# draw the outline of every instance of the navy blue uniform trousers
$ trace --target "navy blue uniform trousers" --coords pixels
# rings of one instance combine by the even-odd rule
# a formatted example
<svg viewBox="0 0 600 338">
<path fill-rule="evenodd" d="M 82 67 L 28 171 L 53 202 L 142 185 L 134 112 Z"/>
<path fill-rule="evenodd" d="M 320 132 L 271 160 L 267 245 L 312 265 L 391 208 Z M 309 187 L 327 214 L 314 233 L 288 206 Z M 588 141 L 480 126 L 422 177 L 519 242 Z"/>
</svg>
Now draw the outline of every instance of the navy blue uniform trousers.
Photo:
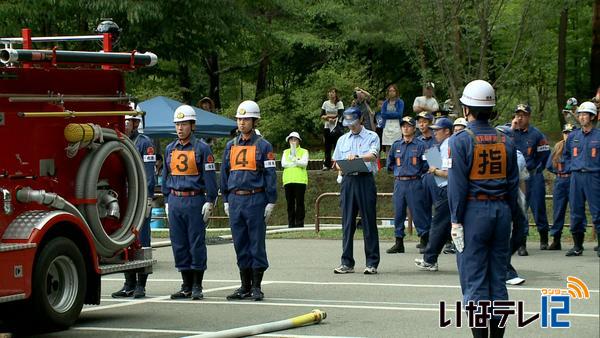
<svg viewBox="0 0 600 338">
<path fill-rule="evenodd" d="M 570 177 L 562 177 L 556 176 L 553 186 L 553 223 L 550 229 L 550 235 L 554 236 L 561 233 L 564 226 L 565 220 L 566 211 L 569 199 Z"/>
<path fill-rule="evenodd" d="M 356 228 L 356 224 L 355 219 L 360 211 L 361 221 L 363 232 L 366 261 L 366 266 L 371 266 L 377 268 L 380 260 L 378 231 L 376 223 L 376 212 L 377 192 L 374 178 L 372 174 L 365 175 L 348 175 L 344 176 L 341 186 L 341 200 L 342 214 L 343 236 L 343 250 L 341 258 L 341 264 L 354 268 L 355 262 L 353 255 L 353 239 Z"/>
<path fill-rule="evenodd" d="M 538 173 L 530 174 L 529 178 L 526 182 L 526 199 L 529 208 L 531 208 L 534 220 L 537 226 L 538 231 L 545 231 L 549 230 L 549 225 L 547 217 L 545 198 L 546 191 L 544 177 L 542 172 Z M 529 226 L 524 228 L 525 234 L 529 234 Z"/>
<path fill-rule="evenodd" d="M 269 266 L 267 258 L 265 238 L 266 238 L 266 226 L 264 214 L 267 201 L 265 192 L 260 192 L 249 195 L 237 195 L 230 193 L 228 198 L 229 206 L 229 214 L 230 224 L 237 260 L 237 264 L 240 270 L 249 269 L 253 269 L 265 271 Z"/>
<path fill-rule="evenodd" d="M 169 215 L 168 213 L 170 236 L 175 263 L 176 268 L 180 271 L 191 270 L 206 270 L 207 252 L 205 240 L 205 230 L 206 228 L 201 211 L 206 200 L 204 195 L 184 197 L 169 195 L 168 200 Z"/>
<path fill-rule="evenodd" d="M 572 233 L 581 233 L 586 231 L 585 201 L 587 200 L 593 223 L 596 229 L 596 233 L 600 234 L 600 173 L 591 173 L 573 172 L 571 176 L 569 199 L 569 203 L 571 207 L 571 224 L 570 229 Z"/>
<path fill-rule="evenodd" d="M 429 233 L 429 241 L 425 250 L 423 258 L 425 262 L 432 264 L 438 262 L 438 257 L 447 241 L 450 237 L 451 223 L 451 218 L 447 194 L 447 187 L 439 188 L 436 184 L 435 189 L 429 189 L 435 193 L 433 205 L 434 207 L 433 216 Z"/>
<path fill-rule="evenodd" d="M 507 269 L 510 246 L 511 224 L 511 211 L 507 203 L 503 201 L 469 201 L 467 203 L 464 218 L 464 249 L 462 253 L 457 252 L 457 262 L 461 287 L 463 295 L 463 305 L 471 301 L 478 302 L 484 300 L 508 300 L 508 293 L 505 285 L 507 273 Z"/>
</svg>

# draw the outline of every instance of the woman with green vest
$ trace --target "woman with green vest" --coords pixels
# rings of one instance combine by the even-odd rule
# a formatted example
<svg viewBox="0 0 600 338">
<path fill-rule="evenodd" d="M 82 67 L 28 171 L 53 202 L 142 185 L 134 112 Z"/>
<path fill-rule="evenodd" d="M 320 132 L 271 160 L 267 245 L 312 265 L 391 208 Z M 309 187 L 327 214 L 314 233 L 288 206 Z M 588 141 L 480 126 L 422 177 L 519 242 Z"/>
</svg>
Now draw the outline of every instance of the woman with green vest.
<svg viewBox="0 0 600 338">
<path fill-rule="evenodd" d="M 296 132 L 291 132 L 286 138 L 286 142 L 290 143 L 290 148 L 285 150 L 282 155 L 281 164 L 283 168 L 283 182 L 287 203 L 288 223 L 290 228 L 297 227 L 304 227 L 305 212 L 304 197 L 308 180 L 308 176 L 306 168 L 308 163 L 309 153 L 306 149 L 300 147 L 301 136 Z"/>
</svg>

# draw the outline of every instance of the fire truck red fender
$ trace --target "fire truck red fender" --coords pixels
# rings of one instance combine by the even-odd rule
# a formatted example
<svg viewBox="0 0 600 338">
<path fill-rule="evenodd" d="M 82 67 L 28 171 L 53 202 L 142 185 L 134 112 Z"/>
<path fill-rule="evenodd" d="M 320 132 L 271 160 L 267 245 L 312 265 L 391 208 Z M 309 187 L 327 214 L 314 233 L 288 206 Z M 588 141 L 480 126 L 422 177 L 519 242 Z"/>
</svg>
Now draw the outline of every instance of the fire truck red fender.
<svg viewBox="0 0 600 338">
<path fill-rule="evenodd" d="M 75 230 L 75 232 L 71 231 L 69 236 L 75 236 L 72 238 L 81 249 L 82 245 L 90 251 L 82 252 L 83 255 L 87 264 L 93 264 L 93 268 L 99 275 L 100 272 L 98 256 L 95 248 L 93 235 L 87 226 L 83 223 L 81 219 L 70 213 L 56 210 L 47 212 L 50 216 L 41 224 L 33 230 L 29 240 L 30 243 L 41 243 L 48 236 L 52 236 L 53 230 L 57 230 L 60 226 L 60 232 L 64 234 L 66 226 L 71 228 L 68 230 Z M 83 239 L 83 243 L 79 241 Z"/>
</svg>

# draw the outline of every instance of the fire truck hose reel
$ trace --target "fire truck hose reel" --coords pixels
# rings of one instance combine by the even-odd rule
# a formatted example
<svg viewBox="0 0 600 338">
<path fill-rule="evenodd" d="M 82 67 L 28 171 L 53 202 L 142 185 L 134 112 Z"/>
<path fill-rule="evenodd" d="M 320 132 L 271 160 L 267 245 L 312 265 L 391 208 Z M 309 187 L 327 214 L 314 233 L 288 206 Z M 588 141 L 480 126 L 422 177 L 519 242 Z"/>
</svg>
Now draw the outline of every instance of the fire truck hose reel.
<svg viewBox="0 0 600 338">
<path fill-rule="evenodd" d="M 146 184 L 145 173 L 142 162 L 132 141 L 127 138 L 119 138 L 114 130 L 103 128 L 102 133 L 106 142 L 90 153 L 82 161 L 77 175 L 75 197 L 79 199 L 98 199 L 98 183 L 100 171 L 104 162 L 109 155 L 115 152 L 119 153 L 123 160 L 128 183 L 127 191 L 128 191 L 126 212 L 122 219 L 122 227 L 109 236 L 105 231 L 100 220 L 98 205 L 79 205 L 78 207 L 93 232 L 97 245 L 102 249 L 98 251 L 101 256 L 110 257 L 131 244 L 135 239 L 134 230 L 138 232 L 143 224 L 147 206 L 147 191 L 143 188 Z"/>
</svg>

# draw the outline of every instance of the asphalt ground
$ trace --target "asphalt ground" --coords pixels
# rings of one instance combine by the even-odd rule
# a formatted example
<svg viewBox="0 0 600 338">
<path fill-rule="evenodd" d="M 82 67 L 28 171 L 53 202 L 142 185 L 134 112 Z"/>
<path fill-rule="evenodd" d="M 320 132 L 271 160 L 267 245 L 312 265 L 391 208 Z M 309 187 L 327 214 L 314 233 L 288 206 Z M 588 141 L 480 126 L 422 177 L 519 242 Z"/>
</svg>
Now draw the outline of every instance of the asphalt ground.
<svg viewBox="0 0 600 338">
<path fill-rule="evenodd" d="M 334 275 L 332 269 L 339 264 L 341 240 L 309 240 L 269 239 L 267 244 L 270 266 L 263 281 L 264 301 L 226 301 L 225 296 L 240 285 L 232 243 L 208 246 L 208 269 L 205 274 L 204 291 L 205 299 L 200 301 L 172 301 L 168 296 L 180 287 L 180 277 L 173 265 L 171 247 L 156 248 L 153 255 L 158 261 L 148 281 L 146 298 L 139 300 L 119 300 L 110 298 L 110 293 L 120 288 L 123 281 L 122 275 L 107 275 L 102 280 L 102 303 L 97 306 L 86 306 L 76 324 L 68 330 L 44 335 L 50 337 L 179 337 L 286 319 L 318 309 L 327 312 L 327 317 L 322 323 L 273 333 L 265 336 L 286 337 L 461 337 L 471 336 L 468 327 L 456 328 L 454 323 L 448 328 L 439 328 L 439 302 L 443 300 L 451 304 L 461 299 L 455 256 L 442 254 L 439 261 L 440 270 L 436 272 L 418 271 L 413 262 L 419 255 L 414 243 L 407 243 L 407 252 L 403 254 L 386 254 L 385 250 L 392 242 L 381 242 L 381 261 L 378 275 L 363 275 L 364 254 L 362 241 L 355 241 L 356 274 Z M 591 299 L 571 301 L 571 314 L 559 316 L 560 320 L 570 320 L 571 329 L 541 328 L 539 320 L 524 328 L 517 328 L 516 316 L 510 316 L 505 337 L 521 336 L 526 337 L 599 337 L 599 307 L 600 260 L 592 249 L 593 243 L 586 243 L 584 255 L 580 257 L 564 257 L 565 251 L 540 251 L 531 244 L 528 257 L 513 257 L 513 264 L 527 280 L 524 285 L 508 287 L 510 299 L 525 301 L 526 319 L 540 311 L 541 288 L 566 288 L 566 278 L 570 275 L 578 277 L 586 283 L 590 291 Z M 447 316 L 453 319 L 455 314 L 448 306 Z"/>
</svg>

